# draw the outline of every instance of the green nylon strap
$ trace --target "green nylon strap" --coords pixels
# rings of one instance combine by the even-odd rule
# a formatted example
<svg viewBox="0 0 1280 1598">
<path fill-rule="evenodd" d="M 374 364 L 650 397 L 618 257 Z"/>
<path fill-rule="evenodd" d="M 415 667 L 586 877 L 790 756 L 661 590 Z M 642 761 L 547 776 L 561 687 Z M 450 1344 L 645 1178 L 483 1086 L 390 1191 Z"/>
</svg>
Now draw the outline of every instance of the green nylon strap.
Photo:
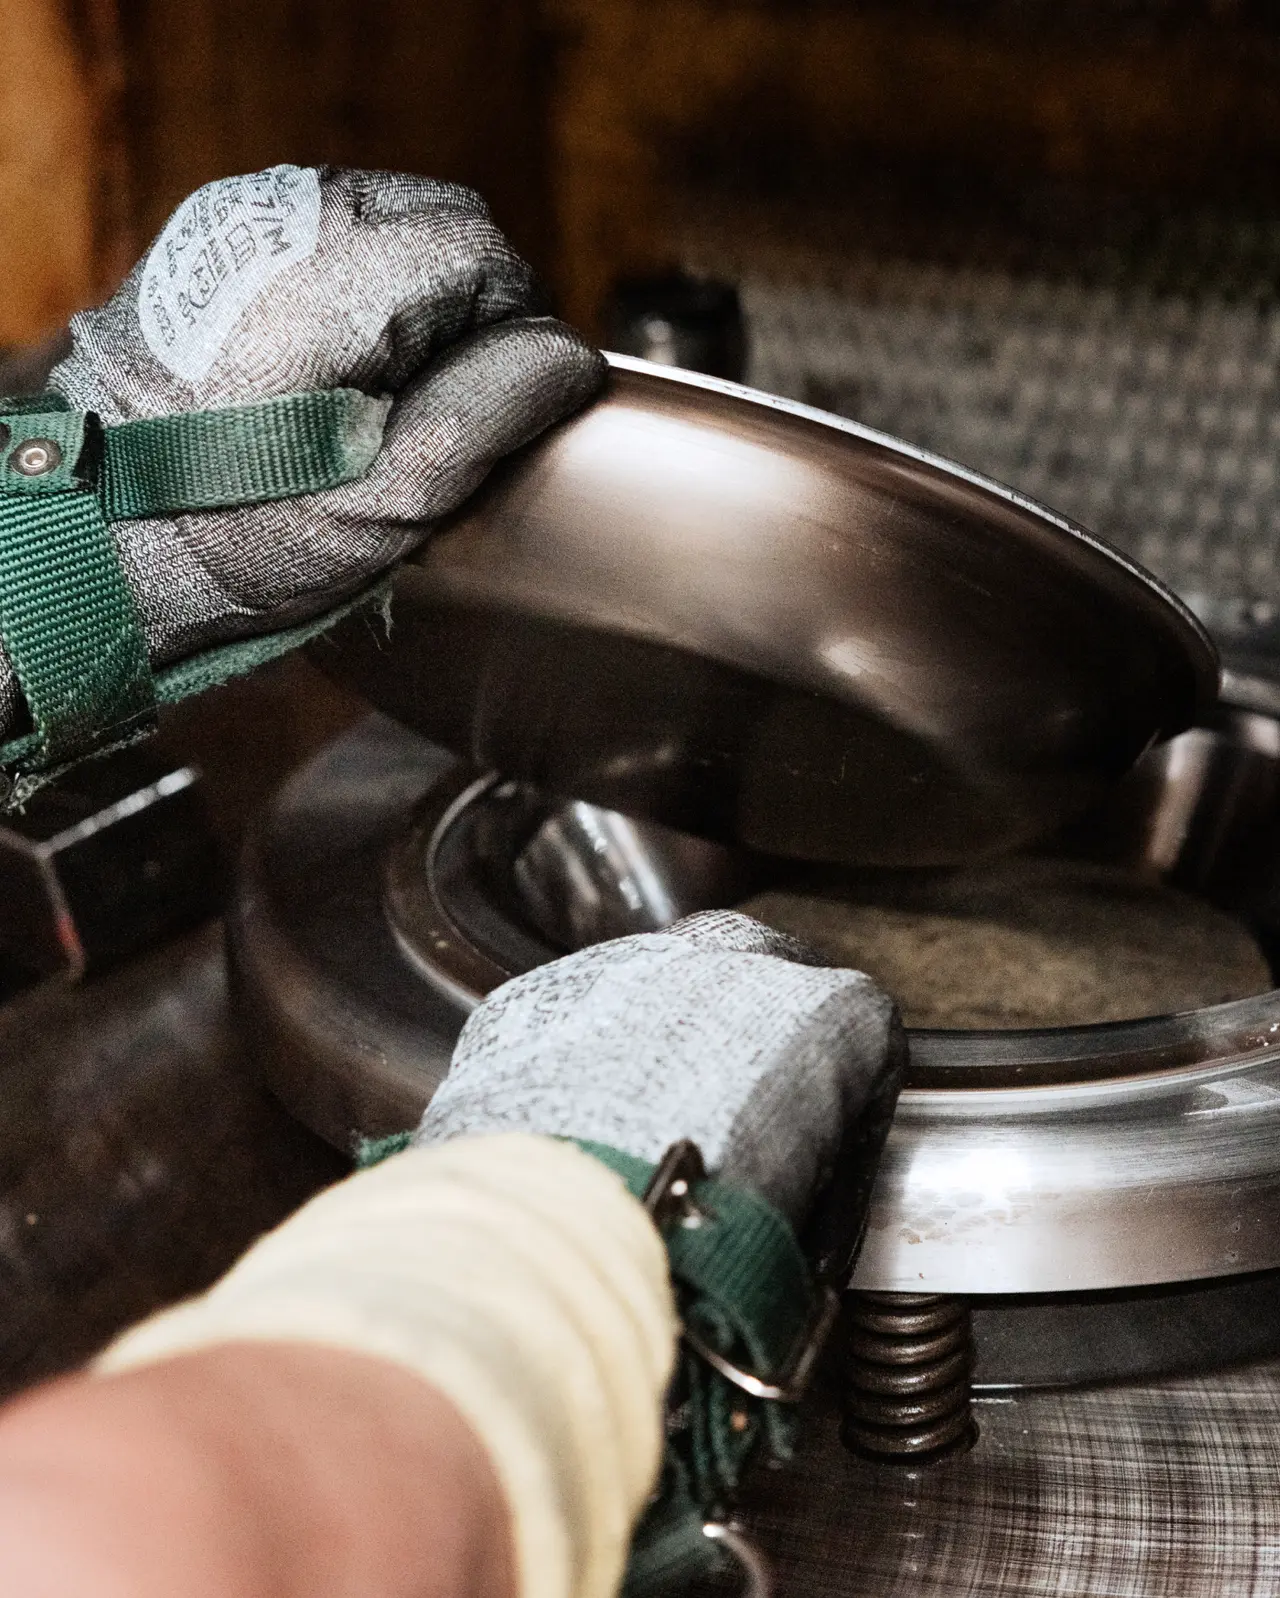
<svg viewBox="0 0 1280 1598">
<path fill-rule="evenodd" d="M 0 402 L 0 634 L 25 699 L 33 730 L 0 746 L 5 805 L 12 807 L 80 759 L 134 742 L 154 726 L 156 703 L 172 702 L 245 671 L 309 640 L 355 607 L 384 597 L 385 583 L 311 623 L 215 648 L 152 677 L 142 628 L 108 522 L 246 504 L 325 491 L 362 476 L 377 454 L 390 401 L 343 389 L 290 395 L 253 405 L 140 420 L 103 429 L 91 414 L 75 411 L 56 393 Z"/>
<path fill-rule="evenodd" d="M 670 1592 L 701 1578 L 713 1578 L 726 1572 L 727 1564 L 723 1550 L 704 1535 L 706 1515 L 701 1512 L 689 1484 L 671 1460 L 671 1445 L 656 1501 L 648 1507 L 634 1533 L 622 1587 L 623 1598 L 644 1598 Z"/>
<path fill-rule="evenodd" d="M 297 393 L 257 404 L 220 410 L 174 414 L 107 427 L 99 488 L 107 520 L 113 521 L 262 502 L 327 490 L 364 475 L 376 455 L 389 403 L 350 389 Z"/>
<path fill-rule="evenodd" d="M 379 1164 L 384 1160 L 407 1150 L 412 1144 L 414 1135 L 413 1131 L 405 1131 L 372 1138 L 360 1138 L 356 1141 L 354 1158 L 357 1169 L 364 1170 Z"/>
<path fill-rule="evenodd" d="M 154 673 L 153 682 L 156 705 L 176 704 L 191 696 L 222 685 L 319 638 L 339 621 L 360 611 L 386 615 L 392 587 L 392 578 L 384 576 L 368 589 L 321 616 L 297 626 L 228 643 Z M 35 793 L 79 762 L 81 754 L 54 766 L 39 766 L 39 736 L 33 732 L 0 745 L 0 767 L 17 767 L 3 805 L 10 809 L 21 805 Z M 108 754 L 146 736 L 146 727 L 124 733 L 94 752 Z"/>
<path fill-rule="evenodd" d="M 782 1377 L 814 1318 L 816 1298 L 807 1264 L 788 1222 L 756 1192 L 709 1179 L 694 1186 L 692 1201 L 707 1219 L 694 1229 L 672 1220 L 662 1228 L 682 1322 L 732 1364 L 770 1382 Z M 661 1490 L 636 1529 L 624 1589 L 625 1598 L 651 1598 L 694 1576 L 723 1568 L 725 1555 L 701 1533 L 706 1521 L 722 1518 L 735 1495 L 746 1465 L 761 1443 L 775 1459 L 791 1456 L 793 1425 L 789 1407 L 752 1398 L 686 1347 L 682 1353 L 667 1405 L 671 1416 Z M 580 1140 L 577 1145 L 616 1172 L 637 1199 L 648 1191 L 655 1166 L 605 1145 Z"/>
<path fill-rule="evenodd" d="M 83 412 L 8 413 L 0 510 L 0 633 L 33 722 L 32 759 L 44 768 L 139 736 L 154 723 L 154 696 L 141 626 L 98 499 L 74 474 L 86 436 Z M 25 475 L 14 463 L 24 458 L 24 450 L 56 449 L 61 462 L 37 475 Z"/>
<path fill-rule="evenodd" d="M 812 1318 L 815 1298 L 808 1268 L 788 1222 L 758 1194 L 710 1179 L 695 1186 L 692 1197 L 707 1221 L 693 1229 L 672 1221 L 662 1229 L 680 1312 L 721 1353 L 767 1380 L 781 1375 Z M 668 1441 L 659 1488 L 636 1528 L 623 1587 L 624 1598 L 650 1598 L 726 1568 L 726 1554 L 702 1532 L 704 1524 L 726 1512 L 746 1464 L 763 1436 L 774 1457 L 789 1457 L 792 1431 L 776 1405 L 751 1398 L 687 1349 L 683 1351 L 668 1398 Z M 634 1198 L 643 1199 L 657 1169 L 646 1161 L 606 1145 L 583 1140 L 569 1140 L 620 1176 Z M 358 1142 L 355 1163 L 363 1170 L 412 1146 L 412 1131 Z"/>
<path fill-rule="evenodd" d="M 694 1200 L 710 1220 L 694 1229 L 671 1223 L 663 1231 L 674 1280 L 693 1294 L 690 1311 L 716 1348 L 727 1357 L 745 1353 L 749 1368 L 766 1382 L 780 1378 L 791 1355 L 813 1318 L 814 1298 L 808 1268 L 790 1226 L 777 1210 L 756 1192 L 709 1179 L 697 1186 Z M 656 1168 L 643 1160 L 605 1145 L 575 1139 L 578 1146 L 619 1174 L 634 1197 L 643 1198 Z"/>
</svg>

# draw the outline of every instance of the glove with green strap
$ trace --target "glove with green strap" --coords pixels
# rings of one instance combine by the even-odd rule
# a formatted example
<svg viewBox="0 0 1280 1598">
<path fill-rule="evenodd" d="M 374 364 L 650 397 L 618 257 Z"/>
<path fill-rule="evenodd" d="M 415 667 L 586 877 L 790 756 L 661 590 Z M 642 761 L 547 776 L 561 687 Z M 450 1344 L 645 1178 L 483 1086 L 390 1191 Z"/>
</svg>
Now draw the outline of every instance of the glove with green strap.
<svg viewBox="0 0 1280 1598">
<path fill-rule="evenodd" d="M 422 1148 L 508 1132 L 569 1138 L 611 1167 L 648 1206 L 665 1239 L 687 1346 L 669 1402 L 672 1416 L 662 1487 L 637 1532 L 627 1581 L 628 1598 L 648 1598 L 720 1563 L 705 1528 L 721 1526 L 750 1455 L 762 1443 L 777 1456 L 789 1451 L 788 1407 L 824 1334 L 833 1290 L 846 1284 L 905 1062 L 904 1035 L 892 1000 L 860 971 L 827 968 L 817 954 L 795 940 L 734 912 L 705 912 L 660 932 L 620 938 L 540 967 L 500 987 L 473 1012 L 413 1142 Z"/>
<path fill-rule="evenodd" d="M 301 641 L 370 586 L 476 487 L 494 462 L 588 400 L 603 380 L 603 359 L 565 325 L 540 315 L 537 284 L 471 191 L 421 178 L 394 174 L 280 167 L 206 186 L 179 207 L 143 260 L 108 304 L 72 319 L 72 353 L 51 374 L 48 395 L 5 408 L 0 480 L 0 752 L 19 800 L 54 769 L 140 735 L 157 699 L 175 698 Z"/>
<path fill-rule="evenodd" d="M 893 1003 L 859 972 L 822 968 L 808 950 L 742 915 L 716 912 L 582 951 L 500 987 L 474 1012 L 420 1129 L 365 1148 L 362 1171 L 318 1196 L 257 1244 L 213 1289 L 125 1334 L 97 1366 L 104 1375 L 226 1344 L 256 1341 L 316 1344 L 397 1363 L 452 1402 L 487 1455 L 505 1500 L 520 1598 L 618 1598 L 659 1598 L 725 1562 L 725 1549 L 755 1559 L 727 1517 L 740 1474 L 760 1446 L 787 1452 L 787 1415 L 827 1319 L 831 1288 L 844 1285 L 905 1058 Z M 712 1175 L 704 1181 L 691 1149 L 695 1143 Z"/>
</svg>

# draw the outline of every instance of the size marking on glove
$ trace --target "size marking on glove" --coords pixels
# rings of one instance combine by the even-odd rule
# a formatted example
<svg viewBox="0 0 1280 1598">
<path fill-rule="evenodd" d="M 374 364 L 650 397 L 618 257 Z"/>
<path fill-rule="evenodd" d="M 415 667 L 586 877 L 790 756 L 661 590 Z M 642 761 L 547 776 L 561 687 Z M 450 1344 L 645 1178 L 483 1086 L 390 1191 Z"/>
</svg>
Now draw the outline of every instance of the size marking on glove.
<svg viewBox="0 0 1280 1598">
<path fill-rule="evenodd" d="M 239 316 L 281 272 L 313 255 L 319 237 L 320 177 L 315 169 L 281 165 L 256 174 L 217 181 L 198 190 L 170 219 L 153 246 L 142 270 L 138 304 L 139 323 L 148 348 L 167 371 L 195 383 L 210 370 Z"/>
</svg>

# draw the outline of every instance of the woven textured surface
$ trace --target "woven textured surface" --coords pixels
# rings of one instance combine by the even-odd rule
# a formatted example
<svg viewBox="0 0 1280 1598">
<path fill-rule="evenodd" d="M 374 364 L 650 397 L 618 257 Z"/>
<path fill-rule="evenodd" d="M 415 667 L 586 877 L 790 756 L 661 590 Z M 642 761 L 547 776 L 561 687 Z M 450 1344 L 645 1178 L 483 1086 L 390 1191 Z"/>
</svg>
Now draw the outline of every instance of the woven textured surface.
<svg viewBox="0 0 1280 1598">
<path fill-rule="evenodd" d="M 84 439 L 84 417 L 70 411 L 9 416 L 7 426 L 11 451 L 0 484 L 0 629 L 34 724 L 33 753 L 41 765 L 52 766 L 73 755 L 123 742 L 145 730 L 154 718 L 154 700 L 142 631 L 99 502 L 93 493 L 77 487 L 73 473 Z M 61 452 L 59 466 L 28 478 L 11 465 L 27 441 Z"/>
<path fill-rule="evenodd" d="M 763 1194 L 795 1227 L 803 1224 L 820 1185 L 831 1176 L 842 1136 L 900 1069 L 899 1024 L 891 1001 L 862 973 L 824 968 L 802 945 L 740 914 L 705 911 L 668 929 L 602 943 L 529 972 L 499 988 L 472 1013 L 461 1035 L 447 1076 L 424 1115 L 417 1141 L 428 1145 L 465 1135 L 517 1130 L 586 1139 L 655 1163 L 678 1137 L 696 1141 L 712 1175 Z"/>
<path fill-rule="evenodd" d="M 152 730 L 156 698 L 170 702 L 222 682 L 304 643 L 337 615 L 214 648 L 164 671 L 159 685 L 151 677 L 146 640 L 106 521 L 137 514 L 160 515 L 189 507 L 245 503 L 310 494 L 362 476 L 377 453 L 388 405 L 352 390 L 286 396 L 257 405 L 155 418 L 103 429 L 83 412 L 19 406 L 0 419 L 9 454 L 0 470 L 0 633 L 34 725 L 32 732 L 0 746 L 0 758 L 15 769 L 6 799 L 20 806 L 34 790 L 86 755 L 118 747 Z M 55 461 L 28 475 L 20 467 L 24 447 Z"/>
<path fill-rule="evenodd" d="M 379 401 L 349 388 L 284 396 L 256 405 L 146 419 L 107 428 L 99 493 L 110 521 L 269 501 L 324 491 L 361 477 L 376 457 L 390 401 Z"/>
<path fill-rule="evenodd" d="M 359 590 L 419 542 L 430 523 L 465 499 L 495 461 L 589 398 L 604 374 L 600 358 L 564 325 L 536 315 L 541 295 L 526 264 L 510 249 L 478 195 L 456 186 L 398 174 L 321 170 L 319 230 L 315 253 L 278 276 L 241 314 L 204 379 L 192 384 L 163 369 L 145 345 L 138 319 L 141 266 L 106 306 L 72 319 L 73 354 L 52 373 L 51 385 L 110 423 L 180 411 L 258 402 L 294 392 L 348 387 L 395 397 L 378 460 L 360 482 L 332 489 L 321 499 L 118 523 L 115 536 L 143 617 L 153 664 L 167 664 L 217 643 L 306 621 Z M 200 192 L 216 200 L 217 185 Z"/>
<path fill-rule="evenodd" d="M 662 1229 L 682 1323 L 738 1366 L 774 1381 L 784 1378 L 787 1362 L 805 1333 L 815 1304 L 807 1268 L 790 1226 L 765 1201 L 752 1191 L 706 1180 L 694 1186 L 691 1198 L 704 1219 L 695 1227 L 672 1218 Z M 628 1598 L 641 1598 L 685 1586 L 693 1575 L 713 1571 L 724 1562 L 716 1546 L 700 1534 L 704 1520 L 718 1516 L 735 1495 L 745 1466 L 763 1437 L 773 1458 L 790 1456 L 793 1431 L 790 1408 L 750 1398 L 686 1347 L 669 1398 L 667 1453 L 660 1500 L 650 1506 L 637 1528 L 623 1590 Z M 654 1165 L 605 1146 L 584 1141 L 578 1145 L 620 1175 L 635 1199 L 643 1199 L 654 1176 Z"/>
<path fill-rule="evenodd" d="M 50 386 L 78 409 L 97 412 L 107 424 L 262 402 L 309 390 L 353 389 L 392 402 L 377 460 L 362 478 L 310 495 L 224 510 L 198 510 L 172 517 L 130 517 L 112 527 L 154 667 L 167 667 L 214 647 L 307 624 L 366 589 L 476 487 L 496 461 L 590 398 L 603 377 L 603 361 L 571 329 L 538 313 L 542 300 L 529 268 L 509 247 L 476 194 L 452 185 L 398 174 L 320 170 L 313 179 L 280 179 L 278 193 L 318 191 L 315 247 L 281 271 L 257 279 L 200 380 L 188 381 L 162 365 L 146 342 L 138 316 L 147 263 L 141 264 L 107 305 L 72 319 L 73 352 L 51 373 Z M 253 183 L 232 179 L 202 190 L 183 207 L 216 231 L 218 214 L 228 214 L 227 263 L 248 248 L 237 221 Z M 0 736 L 12 727 L 18 701 L 13 675 L 0 660 Z M 136 471 L 129 492 L 142 492 Z"/>
<path fill-rule="evenodd" d="M 709 1216 L 706 1224 L 688 1228 L 676 1222 L 665 1229 L 673 1277 L 723 1306 L 737 1333 L 744 1339 L 751 1370 L 771 1380 L 780 1379 L 787 1359 L 804 1331 L 813 1307 L 807 1269 L 791 1229 L 783 1218 L 752 1190 L 706 1181 L 694 1193 L 695 1204 Z M 643 1199 L 655 1172 L 652 1164 L 603 1145 L 582 1141 L 579 1146 L 620 1175 L 635 1199 Z"/>
</svg>

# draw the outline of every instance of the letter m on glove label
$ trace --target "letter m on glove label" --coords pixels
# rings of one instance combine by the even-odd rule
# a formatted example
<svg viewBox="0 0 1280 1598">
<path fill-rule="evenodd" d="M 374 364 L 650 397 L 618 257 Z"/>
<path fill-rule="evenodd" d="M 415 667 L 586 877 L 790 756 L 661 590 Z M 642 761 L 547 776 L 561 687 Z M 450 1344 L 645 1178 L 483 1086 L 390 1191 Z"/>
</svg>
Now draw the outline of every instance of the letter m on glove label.
<svg viewBox="0 0 1280 1598">
<path fill-rule="evenodd" d="M 314 254 L 319 232 L 320 184 L 316 170 L 283 165 L 255 174 L 218 181 L 197 191 L 168 221 L 143 265 L 137 310 L 144 339 L 157 360 L 171 373 L 191 383 L 203 378 L 215 361 L 239 316 L 279 274 Z"/>
</svg>

